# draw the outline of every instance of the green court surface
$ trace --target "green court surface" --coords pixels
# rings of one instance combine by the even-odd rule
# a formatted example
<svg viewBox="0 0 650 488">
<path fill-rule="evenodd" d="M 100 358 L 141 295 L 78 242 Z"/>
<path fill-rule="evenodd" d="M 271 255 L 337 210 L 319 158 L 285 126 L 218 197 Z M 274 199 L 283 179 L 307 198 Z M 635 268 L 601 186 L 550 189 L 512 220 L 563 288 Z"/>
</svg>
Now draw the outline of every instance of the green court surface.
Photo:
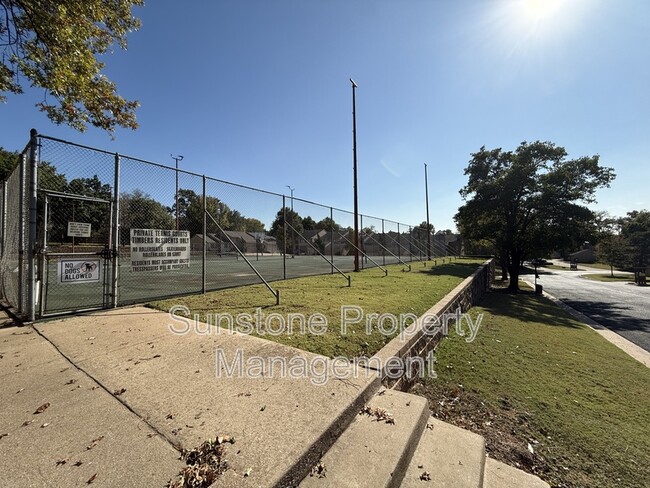
<svg viewBox="0 0 650 488">
<path fill-rule="evenodd" d="M 191 255 L 190 267 L 168 271 L 133 271 L 129 256 L 119 258 L 119 270 L 117 278 L 117 305 L 123 305 L 144 302 L 161 298 L 199 293 L 203 291 L 203 264 L 201 255 Z M 43 266 L 43 287 L 38 286 L 39 302 L 36 308 L 44 315 L 98 308 L 111 303 L 111 283 L 112 273 L 110 263 L 102 266 L 99 282 L 60 283 L 57 276 L 58 256 L 48 256 L 47 265 Z M 284 279 L 286 270 L 286 278 L 292 278 L 338 272 L 328 261 L 319 256 L 289 255 L 284 259 L 282 255 L 251 255 L 245 256 L 266 281 L 271 282 Z M 205 286 L 208 291 L 260 283 L 260 278 L 242 257 L 233 255 L 208 255 L 205 268 Z M 380 266 L 399 263 L 398 258 L 391 256 L 372 256 L 368 259 L 360 256 L 360 267 L 371 268 L 376 266 L 372 259 Z M 354 270 L 354 256 L 334 256 L 333 264 L 345 274 Z M 413 266 L 423 266 L 416 256 L 401 256 L 402 261 Z M 79 259 L 99 259 L 96 255 L 77 255 Z"/>
</svg>

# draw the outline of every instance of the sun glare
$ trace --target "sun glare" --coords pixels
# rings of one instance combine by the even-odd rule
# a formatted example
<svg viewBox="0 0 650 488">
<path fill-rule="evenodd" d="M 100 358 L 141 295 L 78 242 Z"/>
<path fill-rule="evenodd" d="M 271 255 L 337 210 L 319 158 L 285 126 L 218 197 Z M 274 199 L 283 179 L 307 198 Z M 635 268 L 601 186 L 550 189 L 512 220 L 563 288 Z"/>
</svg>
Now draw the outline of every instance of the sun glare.
<svg viewBox="0 0 650 488">
<path fill-rule="evenodd" d="M 563 0 L 521 0 L 521 7 L 523 15 L 532 21 L 539 22 L 544 20 L 554 15 L 560 8 Z"/>
</svg>

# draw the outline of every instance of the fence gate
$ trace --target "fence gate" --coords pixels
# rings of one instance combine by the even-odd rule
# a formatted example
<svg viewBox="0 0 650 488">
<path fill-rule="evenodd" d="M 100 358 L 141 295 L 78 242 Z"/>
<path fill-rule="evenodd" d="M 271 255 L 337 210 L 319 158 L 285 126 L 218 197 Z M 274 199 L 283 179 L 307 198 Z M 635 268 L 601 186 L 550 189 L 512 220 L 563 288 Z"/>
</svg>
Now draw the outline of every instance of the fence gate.
<svg viewBox="0 0 650 488">
<path fill-rule="evenodd" d="M 110 200 L 95 197 L 45 190 L 39 191 L 39 223 L 38 228 L 40 247 L 38 260 L 36 289 L 37 308 L 40 317 L 65 312 L 71 312 L 111 307 L 113 302 L 113 275 L 115 259 L 111 250 L 112 205 Z"/>
</svg>

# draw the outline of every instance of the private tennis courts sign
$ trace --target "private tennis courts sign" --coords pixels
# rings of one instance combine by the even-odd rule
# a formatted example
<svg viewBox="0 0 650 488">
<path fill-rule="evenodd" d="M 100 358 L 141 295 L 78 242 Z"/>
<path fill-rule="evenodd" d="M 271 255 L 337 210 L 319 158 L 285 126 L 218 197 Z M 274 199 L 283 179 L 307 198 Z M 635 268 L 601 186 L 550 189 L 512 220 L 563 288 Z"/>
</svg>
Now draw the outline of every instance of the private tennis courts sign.
<svg viewBox="0 0 650 488">
<path fill-rule="evenodd" d="M 190 238 L 189 231 L 181 230 L 143 229 L 131 229 L 130 234 L 131 267 L 133 272 L 154 271 L 165 271 L 189 268 L 190 264 Z"/>
</svg>

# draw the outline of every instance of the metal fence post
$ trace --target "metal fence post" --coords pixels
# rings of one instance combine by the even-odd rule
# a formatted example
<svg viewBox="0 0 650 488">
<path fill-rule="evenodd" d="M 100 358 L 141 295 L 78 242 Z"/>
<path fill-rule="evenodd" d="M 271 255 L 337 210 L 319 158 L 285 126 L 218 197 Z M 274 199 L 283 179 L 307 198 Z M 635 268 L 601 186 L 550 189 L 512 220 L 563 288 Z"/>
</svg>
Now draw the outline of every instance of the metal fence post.
<svg viewBox="0 0 650 488">
<path fill-rule="evenodd" d="M 363 215 L 361 214 L 359 215 L 360 221 L 360 232 L 358 244 L 358 248 L 362 250 L 363 248 Z M 364 262 L 365 260 L 363 254 L 361 257 L 361 269 L 364 269 Z M 358 254 L 358 250 L 356 250 L 357 252 Z"/>
<path fill-rule="evenodd" d="M 2 255 L 4 256 L 6 252 L 6 218 L 7 212 L 6 208 L 7 204 L 7 183 L 6 179 L 3 183 L 3 187 L 2 192 L 3 193 L 2 200 L 2 216 L 1 214 L 2 222 L 2 239 L 1 243 L 2 249 Z"/>
<path fill-rule="evenodd" d="M 113 218 L 111 233 L 112 233 L 111 241 L 112 249 L 111 248 L 112 260 L 111 293 L 111 304 L 113 308 L 117 307 L 119 302 L 118 297 L 119 273 L 120 259 L 119 255 L 120 245 L 120 192 L 120 156 L 116 151 L 114 159 L 114 174 L 112 218 Z"/>
<path fill-rule="evenodd" d="M 25 251 L 24 235 L 25 221 L 24 223 L 25 209 L 25 199 L 24 195 L 25 189 L 25 175 L 26 155 L 23 153 L 20 160 L 19 175 L 19 214 L 18 219 L 19 223 L 18 228 L 18 303 L 17 305 L 19 314 L 24 313 L 24 288 L 23 284 L 24 274 L 24 249 Z"/>
<path fill-rule="evenodd" d="M 283 249 L 282 248 L 283 262 L 283 279 L 285 280 L 287 279 L 286 270 L 286 247 L 287 249 L 286 242 L 287 237 L 286 226 L 286 208 L 285 195 L 282 195 L 282 200 L 283 222 L 283 241 L 282 245 Z"/>
<path fill-rule="evenodd" d="M 397 225 L 397 242 L 398 246 L 397 248 L 398 254 L 398 258 L 401 259 L 401 248 L 400 239 L 401 237 L 400 232 L 400 227 L 398 222 Z"/>
<path fill-rule="evenodd" d="M 203 228 L 202 231 L 203 235 L 202 256 L 202 293 L 205 294 L 206 292 L 206 287 L 207 269 L 206 265 L 207 259 L 207 206 L 206 183 L 206 176 L 202 174 L 203 192 L 203 220 L 202 224 Z"/>
<path fill-rule="evenodd" d="M 31 322 L 35 320 L 35 303 L 36 269 L 35 264 L 36 242 L 37 206 L 37 180 L 38 158 L 38 141 L 37 137 L 38 133 L 35 129 L 31 129 L 30 134 L 30 155 L 29 178 L 29 220 L 28 243 L 28 267 L 27 314 L 27 319 Z"/>
<path fill-rule="evenodd" d="M 382 245 L 385 245 L 385 238 L 384 219 L 381 219 L 382 225 Z M 386 263 L 386 251 L 384 247 L 382 247 L 382 256 L 383 264 L 385 267 Z"/>
<path fill-rule="evenodd" d="M 334 259 L 334 226 L 333 213 L 333 209 L 334 208 L 330 207 L 330 221 L 331 219 L 330 226 L 330 260 L 332 264 L 331 265 L 331 274 L 334 274 L 334 267 L 333 263 Z"/>
</svg>

